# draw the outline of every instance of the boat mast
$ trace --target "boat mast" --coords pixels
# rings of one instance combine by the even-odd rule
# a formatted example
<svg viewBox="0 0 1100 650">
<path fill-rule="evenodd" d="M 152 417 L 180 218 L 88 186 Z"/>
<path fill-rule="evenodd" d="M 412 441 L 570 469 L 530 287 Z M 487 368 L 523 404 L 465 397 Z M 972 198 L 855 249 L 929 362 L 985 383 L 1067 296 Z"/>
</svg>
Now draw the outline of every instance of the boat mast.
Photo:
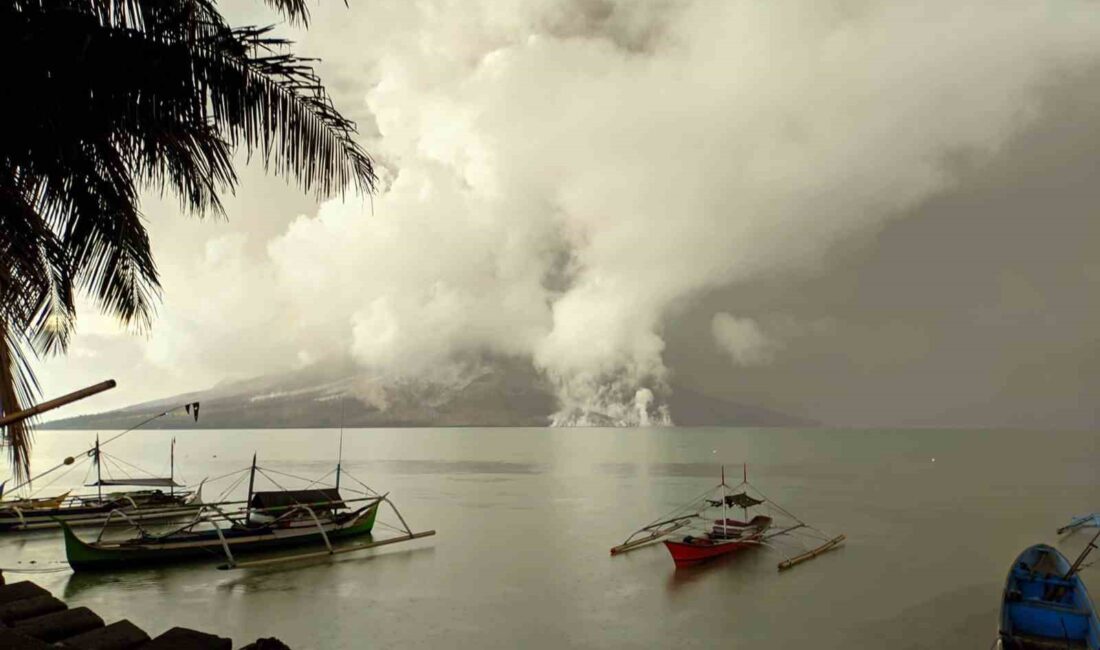
<svg viewBox="0 0 1100 650">
<path fill-rule="evenodd" d="M 251 468 L 248 491 L 248 495 L 246 503 L 246 514 L 245 521 L 247 524 L 250 514 L 251 504 L 251 500 L 253 492 L 256 469 L 256 453 L 254 452 Z"/>
<path fill-rule="evenodd" d="M 100 445 L 99 436 L 97 432 L 94 454 L 94 461 L 96 465 L 97 473 L 97 495 L 99 500 L 102 500 L 102 478 L 101 474 Z"/>
<path fill-rule="evenodd" d="M 336 469 L 335 487 L 339 491 L 341 474 L 342 454 L 342 447 L 344 428 L 345 401 L 341 400 L 341 424 L 338 451 L 338 461 Z"/>
<path fill-rule="evenodd" d="M 340 441 L 338 455 L 338 461 L 336 469 L 335 489 L 339 490 L 340 484 L 341 473 L 342 457 L 342 440 L 343 434 L 341 430 Z"/>
<path fill-rule="evenodd" d="M 743 463 L 743 483 L 747 485 L 747 463 Z M 743 509 L 743 516 L 745 521 L 749 521 L 747 513 L 747 505 Z M 747 495 L 747 489 L 746 492 Z"/>
<path fill-rule="evenodd" d="M 722 519 L 722 531 L 724 537 L 728 532 L 727 528 L 728 524 L 728 512 L 727 495 L 728 491 L 726 487 L 724 468 L 724 464 L 721 468 L 722 476 L 722 504 L 723 508 Z"/>
<path fill-rule="evenodd" d="M 171 441 L 170 454 L 170 494 L 174 494 L 174 449 L 176 440 L 174 436 Z"/>
</svg>

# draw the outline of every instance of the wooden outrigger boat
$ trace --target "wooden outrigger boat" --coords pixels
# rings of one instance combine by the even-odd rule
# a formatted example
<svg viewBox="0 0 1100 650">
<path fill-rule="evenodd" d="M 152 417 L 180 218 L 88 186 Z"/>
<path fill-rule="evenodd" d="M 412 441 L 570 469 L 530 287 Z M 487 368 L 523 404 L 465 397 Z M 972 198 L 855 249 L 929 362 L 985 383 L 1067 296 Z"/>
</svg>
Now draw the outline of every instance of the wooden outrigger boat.
<svg viewBox="0 0 1100 650">
<path fill-rule="evenodd" d="M 125 513 L 134 521 L 153 522 L 174 520 L 193 515 L 201 506 L 201 486 L 194 491 L 177 492 L 171 493 L 160 490 L 147 490 L 107 493 L 100 496 L 76 496 L 62 495 L 59 505 L 52 505 L 58 499 L 35 500 L 32 508 L 26 508 L 17 502 L 13 505 L 4 504 L 0 511 L 0 532 L 30 531 L 60 527 L 63 522 L 71 526 L 95 526 L 110 522 L 112 513 Z"/>
<path fill-rule="evenodd" d="M 623 543 L 612 548 L 611 555 L 616 555 L 658 542 L 663 542 L 678 568 L 691 566 L 750 547 L 763 546 L 777 548 L 777 538 L 792 538 L 803 536 L 816 541 L 816 545 L 793 556 L 788 556 L 777 565 L 780 570 L 789 568 L 839 546 L 846 539 L 844 535 L 830 537 L 799 519 L 770 500 L 748 482 L 746 465 L 742 482 L 732 488 L 726 483 L 724 470 L 719 484 L 696 499 L 634 532 Z M 741 510 L 742 519 L 730 517 L 731 511 Z"/>
<path fill-rule="evenodd" d="M 350 552 L 434 535 L 436 531 L 412 532 L 386 494 L 371 493 L 362 498 L 344 499 L 339 492 L 340 464 L 337 464 L 337 487 L 298 490 L 253 491 L 257 468 L 255 458 L 250 469 L 248 497 L 245 501 L 208 504 L 186 525 L 164 533 L 151 532 L 121 512 L 118 516 L 134 526 L 138 533 L 135 537 L 121 541 L 103 541 L 103 530 L 94 542 L 82 541 L 67 524 L 63 524 L 67 559 L 74 571 L 117 570 L 198 560 L 224 559 L 221 569 L 242 568 Z M 333 546 L 334 541 L 370 536 L 375 526 L 379 508 L 384 503 L 390 506 L 403 526 L 400 536 L 346 547 Z M 238 563 L 238 556 L 305 546 L 324 547 L 323 551 Z M 226 506 L 241 506 L 235 511 L 227 511 Z"/>
<path fill-rule="evenodd" d="M 111 458 L 104 452 L 97 435 L 95 446 L 77 457 L 91 460 L 96 472 L 95 481 L 85 487 L 94 487 L 98 490 L 93 495 L 74 495 L 69 491 L 57 496 L 35 498 L 31 497 L 0 501 L 0 532 L 25 531 L 56 528 L 63 522 L 73 526 L 101 525 L 110 520 L 111 513 L 122 512 L 135 521 L 151 522 L 172 520 L 193 515 L 201 505 L 202 484 L 196 490 L 178 489 L 186 487 L 175 481 L 174 439 L 170 450 L 170 477 L 133 477 L 113 478 L 104 476 L 105 461 Z M 75 467 L 81 461 L 69 456 L 59 465 L 17 486 L 15 490 L 31 485 L 32 481 L 63 467 Z M 145 488 L 134 490 L 120 490 L 116 488 Z M 108 442 L 126 434 L 129 430 L 112 438 Z M 0 482 L 0 495 L 4 485 Z"/>
<path fill-rule="evenodd" d="M 1001 650 L 1047 650 L 1076 648 L 1092 650 L 1100 650 L 1100 623 L 1094 606 L 1078 573 L 1086 556 L 1094 549 L 1099 532 L 1072 565 L 1060 551 L 1045 544 L 1038 544 L 1025 549 L 1015 560 L 1008 574 L 1003 594 L 998 641 Z"/>
</svg>

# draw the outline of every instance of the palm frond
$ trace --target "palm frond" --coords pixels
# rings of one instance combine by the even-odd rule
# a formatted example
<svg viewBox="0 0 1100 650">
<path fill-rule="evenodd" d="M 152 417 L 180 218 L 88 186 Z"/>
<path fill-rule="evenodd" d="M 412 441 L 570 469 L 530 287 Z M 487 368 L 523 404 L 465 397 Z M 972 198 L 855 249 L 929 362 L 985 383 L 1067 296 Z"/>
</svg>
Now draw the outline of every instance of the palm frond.
<svg viewBox="0 0 1100 650">
<path fill-rule="evenodd" d="M 307 6 L 305 0 L 264 0 L 267 4 L 287 17 L 291 24 L 295 24 L 303 26 L 307 26 L 309 22 L 309 11 Z"/>
<path fill-rule="evenodd" d="M 250 28 L 233 29 L 233 40 L 246 48 L 244 54 L 235 54 L 225 48 L 202 42 L 196 49 L 196 73 L 209 90 L 214 123 L 226 133 L 233 144 L 242 143 L 249 154 L 258 153 L 276 173 L 293 178 L 305 189 L 327 196 L 342 192 L 353 183 L 359 191 L 370 192 L 376 180 L 371 159 L 355 140 L 355 125 L 337 111 L 308 60 L 280 51 L 287 45 L 284 40 L 271 37 L 269 28 Z"/>
<path fill-rule="evenodd" d="M 151 323 L 160 285 L 138 200 L 142 189 L 175 194 L 185 209 L 197 214 L 223 214 L 221 194 L 237 185 L 231 157 L 236 148 L 262 160 L 266 168 L 323 197 L 353 189 L 371 192 L 376 179 L 371 159 L 355 140 L 355 125 L 337 111 L 310 61 L 292 54 L 289 41 L 274 37 L 269 27 L 229 27 L 212 0 L 6 0 L 0 3 L 0 60 L 16 61 L 5 76 L 6 87 L 21 89 L 18 100 L 5 104 L 8 128 L 0 144 L 0 408 L 11 410 L 33 398 L 35 387 L 27 353 L 64 351 L 75 319 L 75 290 L 92 294 L 101 309 L 142 328 Z M 305 0 L 264 0 L 294 23 L 307 24 L 310 14 Z M 21 471 L 25 471 L 30 429 L 22 425 L 7 432 Z"/>
<path fill-rule="evenodd" d="M 14 413 L 31 404 L 38 393 L 39 387 L 27 359 L 24 354 L 19 342 L 20 335 L 8 326 L 7 321 L 0 319 L 0 411 L 4 414 Z M 30 448 L 32 443 L 32 427 L 28 419 L 5 426 L 4 435 L 8 443 L 9 458 L 17 480 L 25 480 L 29 475 Z"/>
<path fill-rule="evenodd" d="M 60 234 L 76 276 L 76 283 L 95 297 L 101 308 L 128 323 L 135 322 L 141 330 L 151 325 L 155 298 L 159 292 L 159 281 L 146 230 L 137 207 L 137 191 L 125 161 L 110 147 L 103 147 L 94 158 L 101 164 L 94 167 L 75 170 L 80 181 L 69 186 L 64 197 L 55 197 L 58 204 L 66 200 L 72 208 Z"/>
<path fill-rule="evenodd" d="M 355 125 L 336 110 L 309 61 L 286 52 L 289 42 L 270 35 L 270 28 L 247 27 L 234 30 L 220 23 L 189 22 L 186 40 L 172 35 L 182 31 L 174 27 L 152 36 L 130 28 L 99 25 L 86 16 L 69 17 L 66 23 L 25 11 L 18 30 L 31 57 L 56 63 L 49 77 L 57 82 L 43 85 L 48 93 L 30 102 L 41 106 L 42 112 L 29 110 L 22 117 L 41 125 L 64 123 L 78 133 L 102 133 L 103 128 L 123 130 L 138 142 L 159 131 L 155 126 L 172 121 L 175 133 L 206 126 L 233 147 L 243 145 L 249 155 L 259 155 L 272 170 L 323 196 L 331 196 L 354 184 L 359 191 L 372 191 L 375 179 L 372 161 L 355 140 Z M 89 107 L 78 122 L 56 113 L 75 104 Z M 39 129 L 28 128 L 27 141 Z"/>
<path fill-rule="evenodd" d="M 65 252 L 55 234 L 28 200 L 26 187 L 20 187 L 18 180 L 0 172 L 0 260 L 7 262 L 0 265 L 0 315 L 9 323 L 30 324 L 28 329 L 38 348 L 48 352 L 63 348 L 68 342 L 74 310 Z"/>
</svg>

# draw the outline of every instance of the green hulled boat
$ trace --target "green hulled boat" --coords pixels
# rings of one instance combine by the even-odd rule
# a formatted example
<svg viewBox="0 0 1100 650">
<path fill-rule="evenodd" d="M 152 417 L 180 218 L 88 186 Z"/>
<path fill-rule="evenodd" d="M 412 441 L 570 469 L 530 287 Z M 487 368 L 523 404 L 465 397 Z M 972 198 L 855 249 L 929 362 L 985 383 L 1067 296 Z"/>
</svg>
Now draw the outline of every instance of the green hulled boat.
<svg viewBox="0 0 1100 650">
<path fill-rule="evenodd" d="M 292 495 L 298 499 L 295 506 L 269 508 L 257 511 L 272 516 L 270 521 L 259 523 L 252 517 L 237 522 L 223 515 L 201 517 L 184 528 L 161 535 L 155 535 L 144 532 L 137 537 L 121 541 L 104 541 L 88 542 L 81 540 L 67 524 L 61 523 L 64 534 L 67 559 L 74 571 L 95 571 L 124 569 L 202 560 L 227 560 L 232 566 L 235 556 L 311 545 L 331 548 L 331 542 L 370 535 L 382 497 L 370 499 L 368 503 L 354 510 L 339 512 L 339 506 L 346 507 L 338 495 L 332 500 L 334 490 L 305 490 L 292 493 L 255 493 L 251 502 L 273 500 L 269 495 Z M 221 521 L 232 521 L 228 528 L 217 527 Z"/>
<path fill-rule="evenodd" d="M 136 537 L 119 541 L 103 541 L 104 527 L 95 541 L 84 541 L 77 536 L 68 523 L 60 522 L 64 535 L 67 559 L 74 571 L 94 571 L 117 570 L 202 560 L 221 560 L 223 569 L 242 568 L 357 551 L 434 535 L 436 531 L 413 532 L 386 494 L 379 494 L 352 477 L 364 490 L 351 490 L 365 496 L 347 500 L 340 494 L 341 464 L 335 465 L 335 486 L 301 490 L 253 491 L 258 471 L 278 486 L 257 463 L 254 454 L 251 467 L 241 471 L 249 473 L 247 500 L 206 504 L 190 522 L 174 530 L 154 533 L 144 528 L 140 521 L 124 517 L 137 531 Z M 400 522 L 400 527 L 388 526 L 402 535 L 357 544 L 334 547 L 332 542 L 370 536 L 380 507 L 384 501 Z M 313 550 L 297 554 L 238 562 L 236 556 L 312 546 Z M 319 484 L 326 476 L 310 482 L 309 487 Z M 230 505 L 241 509 L 226 512 Z"/>
</svg>

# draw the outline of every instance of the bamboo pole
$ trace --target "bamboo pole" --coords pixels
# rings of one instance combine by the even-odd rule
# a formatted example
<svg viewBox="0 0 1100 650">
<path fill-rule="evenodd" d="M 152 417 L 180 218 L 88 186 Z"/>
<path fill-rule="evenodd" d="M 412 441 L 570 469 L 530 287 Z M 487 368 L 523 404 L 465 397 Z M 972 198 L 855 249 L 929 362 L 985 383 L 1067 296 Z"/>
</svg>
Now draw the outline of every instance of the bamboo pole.
<svg viewBox="0 0 1100 650">
<path fill-rule="evenodd" d="M 1093 550 L 1098 548 L 1096 543 L 1099 538 L 1100 540 L 1100 532 L 1098 532 L 1087 545 L 1075 561 L 1067 573 L 1063 577 L 1064 581 L 1070 579 L 1074 574 L 1078 572 L 1085 559 L 1091 552 Z"/>
<path fill-rule="evenodd" d="M 615 556 L 661 540 L 668 535 L 684 526 L 688 522 L 680 522 L 673 527 L 665 530 L 655 531 L 648 536 L 621 544 L 610 549 L 610 555 Z"/>
<path fill-rule="evenodd" d="M 322 558 L 334 555 L 359 551 L 391 544 L 432 536 L 436 534 L 435 529 L 407 535 L 358 545 L 336 548 L 331 551 L 322 551 L 289 556 L 278 557 L 237 563 L 231 566 L 227 564 L 219 565 L 218 569 L 225 570 L 266 566 L 293 561 Z"/>
<path fill-rule="evenodd" d="M 816 548 L 794 557 L 783 561 L 778 564 L 778 569 L 783 570 L 788 569 L 796 565 L 814 558 L 838 546 L 846 540 L 846 536 L 841 534 Z"/>
<path fill-rule="evenodd" d="M 621 544 L 610 549 L 610 554 L 614 556 L 654 542 L 667 535 L 687 525 L 697 515 L 686 515 L 684 516 L 653 523 L 637 531 Z M 641 538 L 635 539 L 633 538 L 643 532 L 649 532 L 650 534 Z"/>
<path fill-rule="evenodd" d="M 22 421 L 40 414 L 88 397 L 113 388 L 118 384 L 112 379 L 73 392 L 31 407 L 27 409 L 9 414 L 0 417 L 0 426 L 7 426 Z"/>
</svg>

